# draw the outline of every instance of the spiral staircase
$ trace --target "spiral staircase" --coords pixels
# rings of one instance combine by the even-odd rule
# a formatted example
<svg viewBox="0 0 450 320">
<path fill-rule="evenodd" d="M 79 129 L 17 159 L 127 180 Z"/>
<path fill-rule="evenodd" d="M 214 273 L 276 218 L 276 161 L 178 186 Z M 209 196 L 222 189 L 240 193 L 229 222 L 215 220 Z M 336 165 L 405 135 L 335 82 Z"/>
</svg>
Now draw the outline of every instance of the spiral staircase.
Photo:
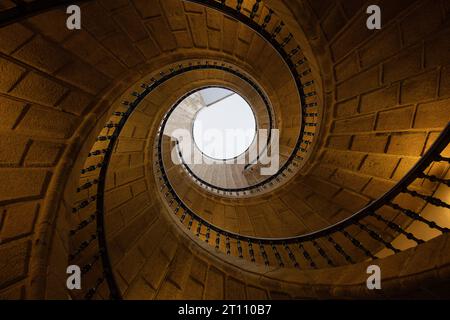
<svg viewBox="0 0 450 320">
<path fill-rule="evenodd" d="M 0 175 L 3 181 L 0 194 L 0 299 L 205 299 L 448 298 L 450 294 L 450 213 L 449 172 L 450 108 L 449 1 L 376 1 L 383 9 L 383 30 L 373 31 L 365 29 L 365 1 L 255 0 L 172 0 L 74 1 L 81 6 L 83 29 L 71 31 L 64 28 L 68 1 L 7 1 L 0 5 L 0 153 Z M 210 165 L 185 163 L 178 141 L 170 137 L 169 128 L 192 128 L 195 114 L 182 102 L 202 88 L 221 87 L 235 91 L 250 102 L 259 128 L 279 130 L 280 165 L 275 175 L 263 176 L 258 159 L 240 167 L 224 160 Z M 70 264 L 82 267 L 82 290 L 66 290 L 66 269 Z M 382 290 L 367 289 L 367 266 L 378 265 L 382 271 Z M 179 157 L 179 163 L 173 163 L 173 149 Z M 412 18 L 417 27 L 405 27 Z M 265 148 L 271 152 L 269 134 Z"/>
</svg>

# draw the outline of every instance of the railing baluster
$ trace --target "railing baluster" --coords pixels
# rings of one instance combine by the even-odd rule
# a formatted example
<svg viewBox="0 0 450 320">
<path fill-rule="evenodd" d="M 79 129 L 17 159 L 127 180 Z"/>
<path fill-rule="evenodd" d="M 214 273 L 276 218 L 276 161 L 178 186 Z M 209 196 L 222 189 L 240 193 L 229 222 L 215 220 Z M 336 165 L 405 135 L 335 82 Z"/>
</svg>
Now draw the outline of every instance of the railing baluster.
<svg viewBox="0 0 450 320">
<path fill-rule="evenodd" d="M 260 252 L 266 266 L 269 266 L 270 262 L 269 261 L 268 256 L 265 250 L 264 244 L 260 242 L 259 246 Z"/>
<path fill-rule="evenodd" d="M 450 187 L 450 180 L 446 179 L 443 179 L 438 177 L 434 175 L 428 175 L 422 172 L 418 174 L 419 178 L 423 178 L 428 180 L 432 182 L 445 184 L 445 185 Z"/>
<path fill-rule="evenodd" d="M 221 236 L 220 232 L 216 232 L 215 248 L 217 250 L 219 250 L 220 244 L 220 236 Z"/>
<path fill-rule="evenodd" d="M 408 194 L 414 197 L 417 197 L 426 201 L 426 202 L 431 204 L 435 206 L 442 207 L 447 208 L 445 209 L 450 209 L 450 204 L 448 204 L 445 202 L 439 199 L 434 197 L 421 194 L 415 191 L 412 191 L 407 189 L 403 191 L 403 192 Z"/>
<path fill-rule="evenodd" d="M 406 215 L 414 220 L 416 220 L 424 223 L 430 227 L 430 228 L 439 230 L 443 233 L 447 233 L 450 232 L 450 229 L 443 227 L 440 226 L 433 221 L 428 220 L 424 218 L 417 213 L 411 210 L 407 209 L 404 208 L 396 204 L 390 202 L 386 204 L 394 209 L 399 211 Z"/>
<path fill-rule="evenodd" d="M 202 221 L 199 221 L 198 223 L 196 235 L 198 237 L 200 236 L 202 227 Z"/>
<path fill-rule="evenodd" d="M 87 248 L 88 248 L 91 243 L 97 239 L 97 234 L 92 234 L 90 238 L 89 239 L 82 242 L 79 246 L 75 252 L 69 255 L 69 261 L 72 261 L 77 257 Z"/>
<path fill-rule="evenodd" d="M 316 269 L 317 267 L 316 263 L 315 263 L 310 255 L 304 247 L 302 243 L 301 242 L 297 244 L 300 250 L 305 258 L 309 263 L 312 268 Z"/>
<path fill-rule="evenodd" d="M 248 240 L 249 255 L 251 259 L 252 262 L 255 262 L 256 261 L 254 253 L 253 245 L 251 239 L 249 242 Z"/>
<path fill-rule="evenodd" d="M 424 240 L 419 239 L 415 237 L 412 233 L 406 231 L 394 222 L 390 221 L 387 220 L 378 214 L 377 213 L 373 213 L 372 216 L 374 216 L 377 220 L 382 222 L 386 224 L 389 228 L 402 234 L 406 236 L 407 239 L 415 241 L 417 244 L 421 244 L 424 243 Z"/>
<path fill-rule="evenodd" d="M 91 223 L 95 221 L 96 221 L 97 213 L 97 211 L 95 214 L 89 215 L 91 216 L 87 219 L 80 222 L 76 228 L 71 230 L 69 234 L 72 236 L 86 227 Z"/>
<path fill-rule="evenodd" d="M 340 232 L 343 233 L 345 237 L 351 241 L 351 243 L 364 252 L 364 254 L 372 259 L 376 259 L 376 257 L 358 240 L 349 234 L 347 231 L 343 230 Z"/>
<path fill-rule="evenodd" d="M 290 259 L 295 268 L 300 268 L 300 266 L 299 264 L 296 260 L 295 256 L 290 248 L 288 244 L 285 243 L 283 244 L 286 251 L 287 252 Z"/>
<path fill-rule="evenodd" d="M 81 274 L 84 275 L 89 272 L 100 258 L 101 256 L 101 252 L 98 252 L 98 253 L 94 255 L 93 259 L 88 263 L 84 265 L 81 269 Z"/>
<path fill-rule="evenodd" d="M 329 236 L 327 239 L 333 246 L 339 254 L 343 256 L 348 263 L 354 263 L 354 261 L 352 259 L 344 250 L 336 241 L 332 236 Z"/>
<path fill-rule="evenodd" d="M 271 244 L 271 247 L 274 254 L 277 260 L 278 264 L 280 267 L 284 267 L 284 262 L 282 260 L 281 256 L 276 247 L 274 244 Z"/>
<path fill-rule="evenodd" d="M 377 233 L 365 225 L 358 221 L 354 223 L 363 231 L 367 232 L 371 237 L 379 242 L 380 242 L 386 247 L 391 250 L 395 253 L 399 253 L 401 251 L 400 250 L 396 248 L 390 243 L 386 241 Z"/>
<path fill-rule="evenodd" d="M 91 300 L 97 292 L 101 284 L 104 282 L 105 278 L 103 275 L 101 278 L 98 278 L 94 287 L 90 288 L 85 296 L 86 301 L 87 300 Z"/>
<path fill-rule="evenodd" d="M 327 261 L 327 264 L 333 267 L 335 266 L 334 262 L 331 260 L 323 249 L 317 242 L 318 241 L 314 240 L 312 242 L 313 245 L 321 256 Z"/>
<path fill-rule="evenodd" d="M 243 252 L 241 244 L 241 242 L 238 238 L 237 240 L 237 246 L 239 258 L 243 258 Z"/>
<path fill-rule="evenodd" d="M 250 14 L 250 18 L 253 20 L 255 17 L 259 9 L 260 3 L 263 0 L 256 0 L 255 4 L 253 6 Z"/>
<path fill-rule="evenodd" d="M 227 233 L 226 238 L 226 254 L 228 255 L 232 254 L 231 253 L 230 239 Z"/>
</svg>

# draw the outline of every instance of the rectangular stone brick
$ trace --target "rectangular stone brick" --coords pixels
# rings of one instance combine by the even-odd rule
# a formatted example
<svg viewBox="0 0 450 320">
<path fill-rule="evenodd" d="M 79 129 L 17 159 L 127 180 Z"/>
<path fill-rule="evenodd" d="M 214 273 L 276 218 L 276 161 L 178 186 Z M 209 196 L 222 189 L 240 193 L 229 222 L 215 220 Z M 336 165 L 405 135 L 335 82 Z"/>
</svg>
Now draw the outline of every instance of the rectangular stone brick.
<svg viewBox="0 0 450 320">
<path fill-rule="evenodd" d="M 135 9 L 131 6 L 127 6 L 127 7 L 119 9 L 113 17 L 117 24 L 122 27 L 122 28 L 127 34 L 133 42 L 136 42 L 148 38 L 148 34 L 144 26 L 141 22 L 141 20 Z"/>
<path fill-rule="evenodd" d="M 13 54 L 14 57 L 45 72 L 53 73 L 69 62 L 71 59 L 70 54 L 41 36 L 37 36 L 30 41 Z"/>
<path fill-rule="evenodd" d="M 425 66 L 428 68 L 446 65 L 450 64 L 450 55 L 448 54 L 450 51 L 450 43 L 448 40 L 450 37 L 450 28 L 443 28 L 437 35 L 429 40 L 425 40 Z"/>
<path fill-rule="evenodd" d="M 361 152 L 384 153 L 386 148 L 387 143 L 389 138 L 387 135 L 356 135 L 353 139 L 351 150 L 359 151 Z"/>
<path fill-rule="evenodd" d="M 144 62 L 142 54 L 133 46 L 127 45 L 131 41 L 124 33 L 118 32 L 107 36 L 102 42 L 105 46 L 111 52 L 123 63 L 130 68 L 135 66 Z"/>
<path fill-rule="evenodd" d="M 227 277 L 226 282 L 225 295 L 225 299 L 230 300 L 245 300 L 246 298 L 245 284 L 240 281 L 236 279 L 231 277 Z"/>
<path fill-rule="evenodd" d="M 27 153 L 24 163 L 28 166 L 37 166 L 46 167 L 44 166 L 50 167 L 56 165 L 57 161 L 58 161 L 62 151 L 64 145 L 49 142 L 39 141 L 33 141 L 30 148 Z"/>
<path fill-rule="evenodd" d="M 82 10 L 83 14 L 83 26 L 91 33 L 97 38 L 101 39 L 107 35 L 116 32 L 118 28 L 114 21 L 109 14 L 105 14 L 105 10 L 97 3 L 89 3 L 84 5 Z"/>
<path fill-rule="evenodd" d="M 0 52 L 4 53 L 9 54 L 25 43 L 27 41 L 33 36 L 33 32 L 21 24 L 15 23 L 0 28 Z"/>
<path fill-rule="evenodd" d="M 4 246 L 0 247 L 0 257 L 3 257 L 0 260 L 0 282 L 2 286 L 6 286 L 24 278 L 28 272 L 28 263 L 29 259 L 30 243 L 27 241 L 23 241 L 21 242 L 16 242 L 11 245 Z"/>
<path fill-rule="evenodd" d="M 439 101 L 418 105 L 417 111 L 414 124 L 414 128 L 439 128 L 443 127 L 448 123 L 450 116 L 450 99 Z"/>
<path fill-rule="evenodd" d="M 339 7 L 340 6 L 334 6 L 328 13 L 322 22 L 322 28 L 328 40 L 331 40 L 336 34 L 345 25 L 347 21 L 345 17 Z"/>
<path fill-rule="evenodd" d="M 227 17 L 224 17 L 223 22 L 223 31 L 222 35 L 223 39 L 222 49 L 226 52 L 229 53 L 233 53 L 235 49 L 235 46 L 237 38 L 237 29 L 238 25 L 235 20 L 233 20 Z"/>
<path fill-rule="evenodd" d="M 134 167 L 136 168 L 132 168 L 123 170 L 116 172 L 116 184 L 119 186 L 125 184 L 142 177 L 144 176 L 144 167 Z"/>
<path fill-rule="evenodd" d="M 31 72 L 15 86 L 12 92 L 13 95 L 48 106 L 54 106 L 61 98 L 65 93 L 67 89 L 63 86 L 56 82 L 42 76 L 34 72 Z"/>
<path fill-rule="evenodd" d="M 16 124 L 19 117 L 23 111 L 25 107 L 25 103 L 13 100 L 0 96 L 0 118 L 2 119 L 0 122 L 0 128 L 8 130 L 13 128 L 12 127 Z"/>
<path fill-rule="evenodd" d="M 73 31 L 65 27 L 68 15 L 66 13 L 66 8 L 56 8 L 58 9 L 49 10 L 45 12 L 42 12 L 27 19 L 27 23 L 31 25 L 34 30 L 36 30 L 47 37 L 56 42 L 61 43 L 71 35 L 73 34 Z M 82 10 L 84 15 L 84 7 Z M 54 27 L 56 26 L 64 26 L 62 27 Z"/>
<path fill-rule="evenodd" d="M 192 278 L 188 278 L 187 282 L 183 291 L 182 298 L 182 299 L 197 300 L 201 300 L 203 296 L 204 286 L 196 280 Z"/>
<path fill-rule="evenodd" d="M 145 263 L 145 259 L 138 248 L 135 247 L 129 251 L 124 257 L 119 265 L 117 266 L 117 270 L 128 284 L 131 284 L 144 264 Z"/>
<path fill-rule="evenodd" d="M 341 81 L 345 80 L 354 75 L 359 71 L 358 57 L 357 57 L 356 53 L 350 55 L 342 61 L 335 66 L 335 73 L 337 81 Z"/>
<path fill-rule="evenodd" d="M 17 82 L 25 72 L 25 69 L 5 59 L 0 58 L 0 75 L 1 73 L 0 82 L 0 92 L 8 92 Z"/>
<path fill-rule="evenodd" d="M 19 169 L 0 169 L 0 175 L 2 183 L 0 185 L 0 202 L 16 200 L 28 198 L 34 198 L 42 196 L 44 190 L 47 185 L 49 174 L 49 172 L 45 170 Z"/>
<path fill-rule="evenodd" d="M 337 149 L 347 150 L 349 148 L 352 136 L 330 136 L 328 140 L 327 147 Z"/>
<path fill-rule="evenodd" d="M 365 157 L 365 154 L 352 152 L 338 151 L 332 150 L 334 151 L 326 151 L 323 157 L 323 162 L 327 164 L 335 166 L 339 168 L 343 168 L 348 169 L 354 171 L 358 169 L 362 161 Z"/>
<path fill-rule="evenodd" d="M 149 38 L 144 40 L 137 43 L 136 44 L 137 47 L 141 52 L 147 60 L 149 60 L 160 54 L 160 51 L 158 47 L 155 43 L 151 38 Z"/>
<path fill-rule="evenodd" d="M 120 75 L 125 71 L 125 67 L 121 65 L 118 59 L 109 52 L 92 36 L 87 31 L 79 30 L 74 34 L 62 45 L 83 60 L 93 66 L 98 70 L 112 78 L 118 77 Z"/>
<path fill-rule="evenodd" d="M 400 34 L 396 26 L 384 29 L 379 33 L 364 46 L 360 50 L 361 64 L 365 67 L 373 65 L 382 61 L 391 56 L 400 50 L 401 45 Z"/>
<path fill-rule="evenodd" d="M 86 109 L 91 103 L 94 98 L 90 95 L 81 91 L 76 90 L 72 90 L 63 100 L 58 106 L 63 110 L 70 113 L 77 115 L 82 115 Z"/>
<path fill-rule="evenodd" d="M 109 209 L 107 210 L 112 210 L 118 206 L 123 204 L 132 198 L 131 189 L 127 186 L 128 187 L 124 187 L 117 189 L 115 189 L 105 195 L 105 207 Z"/>
<path fill-rule="evenodd" d="M 96 95 L 106 87 L 110 83 L 110 79 L 106 76 L 101 73 L 91 66 L 85 63 L 79 61 L 75 61 L 65 66 L 57 72 L 57 77 L 66 81 L 77 87 L 82 89 L 87 92 Z"/>
<path fill-rule="evenodd" d="M 220 300 L 224 298 L 224 273 L 217 269 L 213 267 L 210 267 L 208 271 L 207 282 L 206 282 L 204 298 L 208 300 Z"/>
<path fill-rule="evenodd" d="M 395 184 L 394 182 L 388 180 L 384 180 L 375 178 L 372 178 L 368 185 L 364 188 L 363 194 L 368 196 L 374 199 L 378 198 L 385 193 L 391 189 Z"/>
<path fill-rule="evenodd" d="M 348 133 L 359 132 L 372 131 L 373 129 L 375 119 L 375 115 L 367 115 L 365 116 L 354 117 L 348 119 L 335 121 L 333 127 L 333 132 L 338 133 Z"/>
<path fill-rule="evenodd" d="M 393 135 L 390 142 L 389 147 L 387 152 L 393 154 L 401 155 L 406 156 L 419 156 L 421 155 L 425 145 L 426 137 L 427 137 L 426 133 L 406 133 L 408 134 Z"/>
<path fill-rule="evenodd" d="M 402 158 L 399 164 L 394 173 L 393 178 L 395 180 L 399 180 L 404 177 L 407 172 L 417 163 L 419 159 L 417 158 L 408 158 L 404 157 L 406 158 Z"/>
<path fill-rule="evenodd" d="M 208 37 L 206 27 L 205 17 L 202 15 L 188 15 L 189 27 L 190 25 L 191 33 L 193 38 L 194 46 L 202 48 L 206 48 L 208 43 Z"/>
<path fill-rule="evenodd" d="M 347 116 L 352 115 L 357 113 L 359 100 L 356 98 L 342 102 L 338 103 L 336 103 L 335 108 L 335 114 L 338 118 Z"/>
<path fill-rule="evenodd" d="M 133 152 L 142 151 L 144 147 L 145 141 L 146 140 L 127 139 L 121 138 L 123 139 L 119 139 L 118 144 L 116 151 L 117 152 Z"/>
<path fill-rule="evenodd" d="M 398 102 L 398 96 L 399 88 L 398 84 L 393 86 L 389 86 L 361 96 L 361 104 L 360 109 L 361 113 L 365 113 L 370 112 L 381 110 L 388 107 L 395 106 Z"/>
<path fill-rule="evenodd" d="M 406 45 L 417 42 L 422 39 L 427 35 L 434 31 L 438 30 L 438 29 L 442 22 L 442 8 L 438 5 L 436 5 L 436 2 L 432 0 L 421 1 L 423 3 L 407 16 L 404 19 L 401 25 L 403 35 L 403 39 Z M 415 23 L 411 23 L 412 20 Z"/>
<path fill-rule="evenodd" d="M 182 48 L 192 48 L 194 45 L 191 35 L 188 31 L 182 30 L 184 31 L 174 31 L 173 33 L 175 37 L 177 45 L 177 47 Z"/>
<path fill-rule="evenodd" d="M 346 187 L 356 191 L 360 191 L 367 183 L 369 181 L 369 177 L 359 175 L 355 173 L 348 171 L 340 169 L 339 169 L 331 176 L 330 181 Z"/>
<path fill-rule="evenodd" d="M 151 285 L 154 290 L 157 290 L 166 274 L 168 266 L 170 262 L 165 255 L 158 250 L 146 263 L 143 269 L 142 274 L 146 281 Z"/>
<path fill-rule="evenodd" d="M 361 168 L 361 172 L 370 175 L 384 178 L 389 179 L 392 175 L 399 161 L 398 157 L 392 157 L 381 155 L 368 155 L 363 164 Z"/>
<path fill-rule="evenodd" d="M 151 3 L 146 0 L 133 0 L 133 3 L 137 9 L 138 13 L 143 17 L 141 18 L 150 18 L 160 16 L 162 12 L 160 4 L 158 2 L 154 3 Z"/>
<path fill-rule="evenodd" d="M 334 196 L 332 200 L 333 202 L 338 204 L 344 208 L 350 211 L 355 213 L 359 210 L 361 209 L 368 204 L 368 199 L 365 198 L 357 194 L 344 189 L 345 190 L 341 190 L 338 194 Z"/>
<path fill-rule="evenodd" d="M 35 203 L 28 203 L 16 206 L 8 207 L 6 211 L 6 216 L 3 223 L 0 234 L 0 243 L 13 239 L 15 239 L 26 236 L 32 233 L 34 228 L 38 212 L 38 204 L 34 202 Z"/>
<path fill-rule="evenodd" d="M 140 238 L 147 228 L 149 224 L 149 217 L 144 213 L 142 213 L 132 221 L 124 228 L 118 232 L 114 239 L 117 245 L 125 252 Z"/>
<path fill-rule="evenodd" d="M 371 31 L 366 28 L 360 26 L 365 26 L 366 22 L 365 16 L 361 15 L 356 19 L 354 19 L 350 26 L 338 37 L 335 40 L 331 46 L 331 51 L 336 62 L 365 40 L 371 35 Z"/>
<path fill-rule="evenodd" d="M 25 115 L 18 125 L 17 130 L 22 133 L 29 134 L 37 137 L 60 138 L 66 139 L 71 136 L 77 122 L 77 118 L 72 115 L 54 110 L 50 110 L 38 107 L 32 106 Z"/>
<path fill-rule="evenodd" d="M 383 64 L 383 82 L 388 84 L 399 80 L 405 79 L 411 76 L 420 72 L 422 67 L 422 46 L 417 46 L 415 47 L 410 47 L 406 49 L 392 59 L 387 62 Z"/>
<path fill-rule="evenodd" d="M 24 155 L 27 145 L 29 138 L 23 137 L 7 134 L 0 134 L 0 164 L 3 166 L 15 166 L 19 165 Z"/>
<path fill-rule="evenodd" d="M 438 75 L 436 71 L 432 71 L 415 77 L 404 81 L 402 84 L 401 93 L 401 103 L 403 104 L 414 103 L 435 98 L 437 93 L 438 79 Z"/>
<path fill-rule="evenodd" d="M 147 29 L 148 28 L 151 34 L 158 44 L 160 48 L 164 51 L 168 51 L 176 49 L 176 43 L 175 39 L 168 26 L 164 18 L 162 17 L 156 17 L 151 19 L 146 22 Z"/>
<path fill-rule="evenodd" d="M 362 93 L 367 92 L 378 87 L 379 83 L 379 67 L 374 67 L 370 69 L 362 72 L 352 78 L 345 81 L 337 86 L 337 100 L 341 100 L 352 97 L 356 96 Z"/>
<path fill-rule="evenodd" d="M 396 130 L 407 129 L 411 128 L 411 123 L 414 112 L 414 106 L 410 106 L 408 107 L 404 107 L 399 109 L 389 110 L 391 111 L 380 112 L 376 126 L 376 130 L 382 130 L 380 131 L 389 130 Z"/>
</svg>

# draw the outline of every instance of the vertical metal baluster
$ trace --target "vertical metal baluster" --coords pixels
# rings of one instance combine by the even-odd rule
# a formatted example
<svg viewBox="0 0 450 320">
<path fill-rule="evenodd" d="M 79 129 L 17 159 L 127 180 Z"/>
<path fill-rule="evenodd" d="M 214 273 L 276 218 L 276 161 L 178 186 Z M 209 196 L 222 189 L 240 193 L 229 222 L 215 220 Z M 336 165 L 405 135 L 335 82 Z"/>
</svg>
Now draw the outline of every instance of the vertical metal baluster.
<svg viewBox="0 0 450 320">
<path fill-rule="evenodd" d="M 386 241 L 377 233 L 358 221 L 354 223 L 363 231 L 367 232 L 372 238 L 384 244 L 384 246 L 388 248 L 394 252 L 394 253 L 398 253 L 401 251 L 400 250 L 396 248 L 391 244 Z"/>
<path fill-rule="evenodd" d="M 190 215 L 190 219 L 188 225 L 188 230 L 191 230 L 193 224 L 194 216 L 192 215 Z"/>
<path fill-rule="evenodd" d="M 366 247 L 365 248 L 361 242 L 349 234 L 347 231 L 343 230 L 344 231 L 341 231 L 347 239 L 349 239 L 353 245 L 354 245 L 358 248 L 363 251 L 366 256 L 371 258 L 372 259 L 376 259 L 376 258 Z"/>
<path fill-rule="evenodd" d="M 335 265 L 332 260 L 331 260 L 323 249 L 316 241 L 317 240 L 313 240 L 312 243 L 313 245 L 321 256 L 327 261 L 328 265 L 332 266 L 334 267 Z"/>
<path fill-rule="evenodd" d="M 237 0 L 237 2 L 236 11 L 239 12 L 241 11 L 242 7 L 243 0 Z"/>
<path fill-rule="evenodd" d="M 265 16 L 263 23 L 261 27 L 263 28 L 261 29 L 265 29 L 270 22 L 272 18 L 272 16 L 274 12 L 272 9 L 269 9 L 269 13 Z"/>
<path fill-rule="evenodd" d="M 354 263 L 352 259 L 344 250 L 335 240 L 332 236 L 329 236 L 327 239 L 333 246 L 338 253 L 343 256 L 348 263 Z"/>
<path fill-rule="evenodd" d="M 253 262 L 257 261 L 255 259 L 254 251 L 253 246 L 253 245 L 251 240 L 248 241 L 249 253 L 252 263 Z"/>
<path fill-rule="evenodd" d="M 310 255 L 304 247 L 302 243 L 298 243 L 299 248 L 301 251 L 306 260 L 307 260 L 312 268 L 316 269 L 317 267 L 316 263 L 315 263 Z"/>
<path fill-rule="evenodd" d="M 263 0 L 256 0 L 255 4 L 253 5 L 252 10 L 250 16 L 251 19 L 253 20 L 255 17 L 259 9 L 260 3 Z"/>
<path fill-rule="evenodd" d="M 198 224 L 197 229 L 196 236 L 199 237 L 201 233 L 202 223 L 202 221 L 199 221 Z"/>
<path fill-rule="evenodd" d="M 215 248 L 217 250 L 219 250 L 220 244 L 220 236 L 221 236 L 220 232 L 216 232 Z"/>
<path fill-rule="evenodd" d="M 208 226 L 207 229 L 206 234 L 206 238 L 205 242 L 208 243 L 209 243 L 210 235 L 211 229 L 210 231 L 210 226 Z"/>
<path fill-rule="evenodd" d="M 286 251 L 287 252 L 290 259 L 295 268 L 300 268 L 299 264 L 296 259 L 295 256 L 290 248 L 288 244 L 285 243 L 283 244 Z"/>
<path fill-rule="evenodd" d="M 243 252 L 240 239 L 237 239 L 237 246 L 238 250 L 239 258 L 243 258 Z"/>
<path fill-rule="evenodd" d="M 232 254 L 231 253 L 230 239 L 227 233 L 226 238 L 226 254 L 228 255 Z"/>
<path fill-rule="evenodd" d="M 284 267 L 284 262 L 282 260 L 281 256 L 276 247 L 273 243 L 271 246 L 271 247 L 274 254 L 280 267 Z"/>
<path fill-rule="evenodd" d="M 260 242 L 259 246 L 261 255 L 263 258 L 264 262 L 266 266 L 269 266 L 269 262 L 268 257 L 263 244 Z"/>
</svg>

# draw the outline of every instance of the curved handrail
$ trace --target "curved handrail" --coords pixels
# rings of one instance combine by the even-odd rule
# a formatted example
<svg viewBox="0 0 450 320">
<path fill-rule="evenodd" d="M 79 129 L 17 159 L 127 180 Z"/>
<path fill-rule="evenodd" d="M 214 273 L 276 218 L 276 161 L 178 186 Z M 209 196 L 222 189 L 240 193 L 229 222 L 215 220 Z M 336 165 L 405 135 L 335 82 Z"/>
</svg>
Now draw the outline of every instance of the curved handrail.
<svg viewBox="0 0 450 320">
<path fill-rule="evenodd" d="M 404 177 L 400 180 L 389 190 L 381 196 L 351 216 L 335 224 L 314 232 L 297 236 L 281 238 L 270 238 L 247 236 L 230 231 L 222 228 L 209 222 L 201 217 L 186 206 L 171 185 L 169 179 L 165 180 L 169 188 L 173 191 L 172 195 L 180 202 L 182 208 L 186 210 L 205 226 L 213 230 L 244 241 L 250 241 L 267 244 L 274 244 L 295 243 L 315 240 L 327 235 L 329 235 L 341 230 L 368 216 L 382 207 L 394 199 L 399 194 L 406 190 L 409 185 L 427 168 L 448 145 L 450 141 L 450 122 L 442 132 L 438 138 L 423 157 L 406 173 Z"/>
</svg>

